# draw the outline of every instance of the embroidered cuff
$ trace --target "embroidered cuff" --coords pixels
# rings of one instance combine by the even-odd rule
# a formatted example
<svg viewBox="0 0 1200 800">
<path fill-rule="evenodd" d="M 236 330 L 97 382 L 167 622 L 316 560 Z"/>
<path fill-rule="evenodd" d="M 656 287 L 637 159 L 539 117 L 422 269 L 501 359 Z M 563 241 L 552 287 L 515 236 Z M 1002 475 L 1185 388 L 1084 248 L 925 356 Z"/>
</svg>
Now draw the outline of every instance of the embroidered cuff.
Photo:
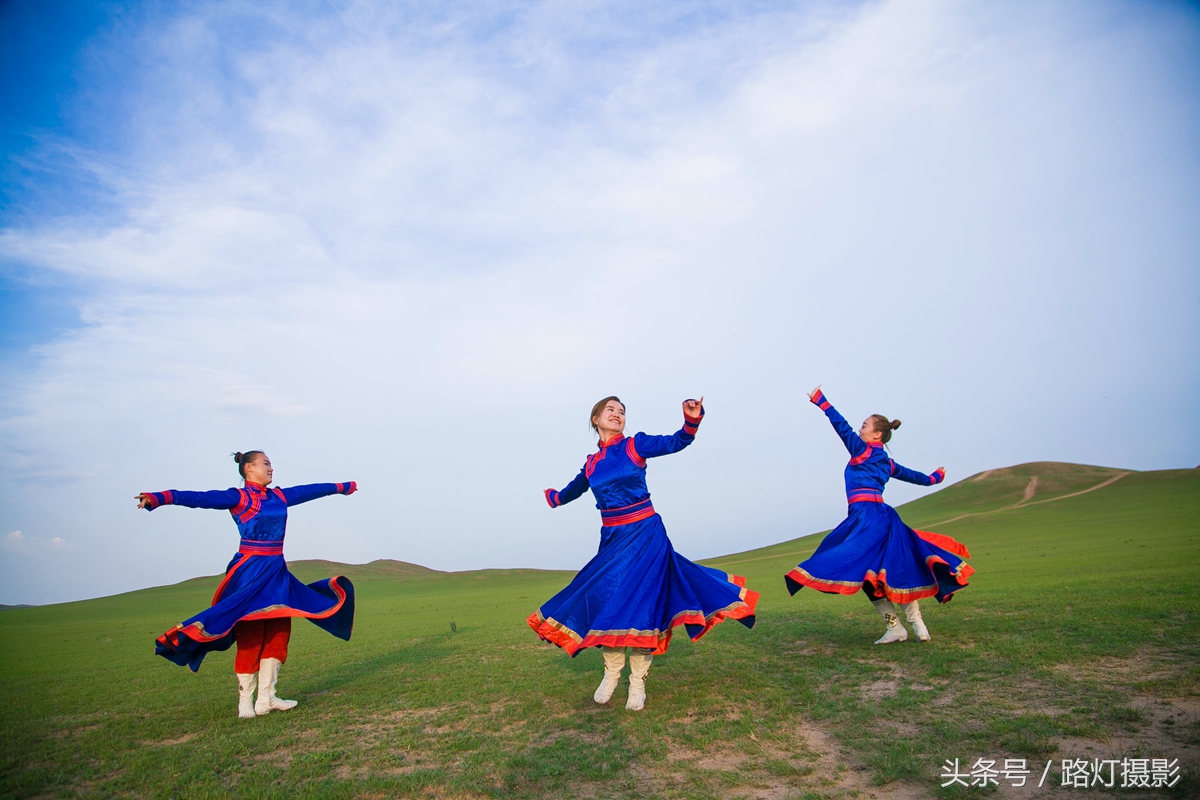
<svg viewBox="0 0 1200 800">
<path fill-rule="evenodd" d="M 685 420 L 683 428 L 684 432 L 694 436 L 696 433 L 705 413 L 702 406 L 698 417 L 693 417 L 685 413 L 684 418 Z"/>
<path fill-rule="evenodd" d="M 552 489 L 547 489 L 543 491 L 548 504 L 551 508 L 555 508 L 561 505 L 558 501 L 558 492 Z"/>
<path fill-rule="evenodd" d="M 357 483 L 354 481 L 346 483 L 337 483 L 336 485 L 338 494 L 350 495 L 357 491 Z"/>
<path fill-rule="evenodd" d="M 818 390 L 810 400 L 813 404 L 818 406 L 823 411 L 827 411 L 831 406 L 822 391 Z"/>
<path fill-rule="evenodd" d="M 143 493 L 150 500 L 146 510 L 152 510 L 162 505 L 173 504 L 173 490 L 169 490 L 162 492 L 153 492 Z"/>
<path fill-rule="evenodd" d="M 940 468 L 930 475 L 930 485 L 936 485 L 944 481 L 945 475 L 944 469 Z"/>
</svg>

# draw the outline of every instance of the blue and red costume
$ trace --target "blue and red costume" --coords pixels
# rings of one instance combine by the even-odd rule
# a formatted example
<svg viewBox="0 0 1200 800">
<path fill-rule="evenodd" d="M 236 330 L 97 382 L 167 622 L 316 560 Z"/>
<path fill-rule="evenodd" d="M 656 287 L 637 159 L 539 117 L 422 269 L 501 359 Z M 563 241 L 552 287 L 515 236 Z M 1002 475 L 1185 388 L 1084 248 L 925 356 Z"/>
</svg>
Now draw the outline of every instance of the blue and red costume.
<svg viewBox="0 0 1200 800">
<path fill-rule="evenodd" d="M 599 552 L 566 587 L 526 620 L 540 637 L 563 648 L 572 656 L 589 647 L 652 648 L 655 654 L 667 652 L 673 629 L 683 624 L 692 640 L 697 640 L 726 618 L 736 619 L 747 627 L 753 627 L 758 593 L 745 588 L 743 578 L 691 562 L 674 551 L 660 516 L 655 512 L 645 480 L 647 459 L 677 453 L 692 443 L 704 412 L 698 417 L 685 416 L 684 426 L 672 436 L 652 436 L 641 432 L 630 438 L 619 435 L 599 445 L 574 480 L 561 491 L 545 490 L 546 501 L 553 508 L 572 502 L 590 488 L 602 517 Z"/>
<path fill-rule="evenodd" d="M 172 490 L 147 494 L 149 511 L 163 505 L 229 510 L 241 534 L 241 544 L 216 591 L 210 607 L 163 634 L 156 640 L 156 654 L 196 672 L 207 652 L 227 650 L 235 641 L 235 626 L 263 620 L 276 620 L 289 624 L 292 617 L 304 617 L 340 639 L 350 640 L 354 613 L 354 586 L 346 577 L 337 576 L 304 585 L 289 572 L 282 553 L 289 507 L 334 494 L 350 494 L 357 490 L 356 482 L 303 485 L 289 488 L 267 488 L 247 480 L 245 488 L 200 492 Z M 244 643 L 239 636 L 239 651 Z"/>
<path fill-rule="evenodd" d="M 811 401 L 824 411 L 852 457 L 845 468 L 845 484 L 848 502 L 848 517 L 825 537 L 811 557 L 784 576 L 789 592 L 793 595 L 806 585 L 827 593 L 850 595 L 862 590 L 874 598 L 886 597 L 901 604 L 932 596 L 945 604 L 955 592 L 967 585 L 967 578 L 975 571 L 963 560 L 970 557 L 967 548 L 948 536 L 910 529 L 893 508 L 883 501 L 883 488 L 890 478 L 925 486 L 937 485 L 945 479 L 942 469 L 927 475 L 894 463 L 880 442 L 866 443 L 818 390 Z"/>
</svg>

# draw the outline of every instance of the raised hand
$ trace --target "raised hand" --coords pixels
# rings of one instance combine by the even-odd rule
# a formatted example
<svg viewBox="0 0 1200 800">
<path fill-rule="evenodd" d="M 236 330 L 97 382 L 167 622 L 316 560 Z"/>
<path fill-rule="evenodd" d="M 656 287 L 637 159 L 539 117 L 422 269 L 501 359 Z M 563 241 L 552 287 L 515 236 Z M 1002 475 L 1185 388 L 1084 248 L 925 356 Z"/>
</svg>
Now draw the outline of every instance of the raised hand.
<svg viewBox="0 0 1200 800">
<path fill-rule="evenodd" d="M 818 386 L 808 393 L 808 398 L 809 396 L 810 401 L 814 399 L 816 395 L 820 392 L 822 386 L 818 385 Z"/>
<path fill-rule="evenodd" d="M 704 399 L 702 395 L 699 400 L 691 399 L 684 401 L 682 405 L 685 416 L 696 418 L 700 417 L 703 409 L 703 403 Z"/>
<path fill-rule="evenodd" d="M 137 507 L 140 509 L 150 508 L 151 498 L 146 493 L 141 493 L 134 498 L 138 501 Z"/>
</svg>

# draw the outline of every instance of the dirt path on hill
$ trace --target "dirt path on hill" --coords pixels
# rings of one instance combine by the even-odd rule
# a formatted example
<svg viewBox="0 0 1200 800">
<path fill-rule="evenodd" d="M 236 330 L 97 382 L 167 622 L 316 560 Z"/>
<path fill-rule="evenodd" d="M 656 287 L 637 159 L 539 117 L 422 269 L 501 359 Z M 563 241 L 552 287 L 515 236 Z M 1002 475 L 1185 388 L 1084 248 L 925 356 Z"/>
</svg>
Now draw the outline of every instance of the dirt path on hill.
<svg viewBox="0 0 1200 800">
<path fill-rule="evenodd" d="M 1001 508 L 985 511 L 968 513 L 934 523 L 929 523 L 930 527 L 935 527 L 971 517 L 997 513 L 1066 499 L 1086 494 L 1106 487 L 1131 474 L 1130 472 L 1121 472 L 1094 486 L 1075 492 L 1035 501 L 1031 500 L 1036 494 L 1038 483 L 1038 477 L 1034 476 L 1026 487 L 1022 499 L 1016 503 Z"/>
<path fill-rule="evenodd" d="M 1033 476 L 1025 488 L 1022 499 L 1012 505 L 986 511 L 966 513 L 946 520 L 928 524 L 929 529 L 971 517 L 997 513 L 1070 498 L 1082 495 L 1102 489 L 1131 474 L 1130 472 L 1121 472 L 1094 486 L 1075 492 L 1034 501 L 1040 480 L 1037 476 Z M 809 554 L 808 550 L 796 552 L 729 561 L 714 561 L 712 565 L 718 568 L 767 560 L 775 560 Z M 978 481 L 983 479 L 995 470 L 989 470 L 970 480 Z"/>
</svg>

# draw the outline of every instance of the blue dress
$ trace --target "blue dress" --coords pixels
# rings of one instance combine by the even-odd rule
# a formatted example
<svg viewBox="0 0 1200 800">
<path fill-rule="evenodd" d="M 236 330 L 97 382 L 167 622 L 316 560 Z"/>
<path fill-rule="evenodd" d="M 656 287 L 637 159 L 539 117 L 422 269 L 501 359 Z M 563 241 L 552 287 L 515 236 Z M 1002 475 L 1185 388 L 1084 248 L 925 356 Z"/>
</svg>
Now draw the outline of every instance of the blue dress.
<svg viewBox="0 0 1200 800">
<path fill-rule="evenodd" d="M 333 494 L 351 494 L 358 488 L 354 482 L 303 485 L 284 489 L 264 487 L 247 481 L 244 489 L 200 492 L 171 490 L 149 494 L 149 511 L 163 504 L 230 511 L 241 536 L 240 546 L 230 563 L 209 607 L 156 639 L 156 654 L 196 672 L 208 651 L 223 651 L 234 645 L 234 627 L 239 621 L 291 617 L 303 617 L 341 639 L 350 640 L 354 613 L 354 587 L 346 577 L 337 576 L 304 585 L 289 572 L 282 554 L 288 507 Z"/>
<path fill-rule="evenodd" d="M 655 653 L 666 652 L 674 628 L 682 624 L 694 641 L 726 618 L 736 619 L 747 627 L 753 627 L 758 593 L 745 588 L 745 579 L 693 563 L 674 552 L 660 516 L 654 510 L 645 481 L 647 459 L 677 452 L 691 444 L 701 419 L 686 417 L 684 427 L 672 436 L 650 436 L 640 432 L 630 439 L 620 435 L 599 445 L 574 480 L 563 491 L 545 490 L 546 499 L 552 509 L 576 499 L 590 488 L 602 517 L 599 552 L 568 585 L 529 617 L 527 622 L 542 639 L 560 646 L 573 657 L 582 649 L 601 646 L 653 648 Z"/>
<path fill-rule="evenodd" d="M 879 442 L 866 443 L 818 390 L 812 401 L 825 412 L 852 457 L 844 470 L 849 516 L 827 535 L 813 554 L 784 577 L 791 595 L 807 585 L 824 592 L 849 595 L 870 588 L 870 594 L 902 603 L 933 596 L 943 603 L 964 586 L 974 570 L 963 559 L 970 558 L 966 547 L 948 536 L 908 528 L 893 508 L 882 501 L 883 487 L 891 477 L 919 485 L 936 485 L 945 479 L 941 469 L 928 476 L 894 463 Z"/>
</svg>

